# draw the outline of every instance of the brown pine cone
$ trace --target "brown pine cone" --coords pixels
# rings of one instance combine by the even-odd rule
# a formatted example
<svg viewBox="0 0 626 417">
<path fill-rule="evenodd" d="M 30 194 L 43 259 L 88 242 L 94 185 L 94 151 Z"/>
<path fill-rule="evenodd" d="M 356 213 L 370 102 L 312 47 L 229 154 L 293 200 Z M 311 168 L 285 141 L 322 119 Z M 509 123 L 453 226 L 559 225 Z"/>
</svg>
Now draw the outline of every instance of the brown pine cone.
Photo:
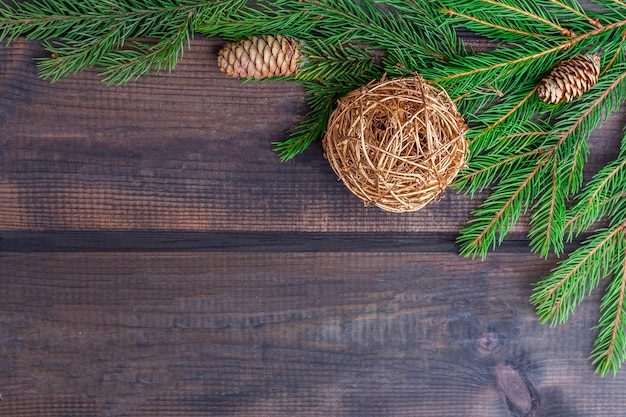
<svg viewBox="0 0 626 417">
<path fill-rule="evenodd" d="M 231 76 L 241 78 L 262 78 L 278 76 L 290 76 L 296 73 L 301 56 L 300 45 L 295 40 L 279 35 L 264 35 L 250 37 L 250 38 L 225 44 L 218 54 L 218 63 L 220 70 Z"/>
<path fill-rule="evenodd" d="M 597 83 L 600 72 L 600 54 L 590 54 L 588 55 L 579 55 L 575 57 L 561 62 L 552 70 L 550 74 L 542 79 L 538 87 L 537 92 L 540 100 L 550 104 L 557 104 L 565 101 L 569 102 L 581 96 Z"/>
</svg>

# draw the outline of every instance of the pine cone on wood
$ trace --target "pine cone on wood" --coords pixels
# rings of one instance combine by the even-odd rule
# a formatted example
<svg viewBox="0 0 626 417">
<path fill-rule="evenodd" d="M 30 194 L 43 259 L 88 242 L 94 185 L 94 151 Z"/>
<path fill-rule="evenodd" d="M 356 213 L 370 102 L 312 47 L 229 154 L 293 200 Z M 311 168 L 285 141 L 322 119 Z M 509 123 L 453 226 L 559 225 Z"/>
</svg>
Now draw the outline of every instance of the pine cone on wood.
<svg viewBox="0 0 626 417">
<path fill-rule="evenodd" d="M 550 104 L 557 104 L 565 101 L 569 102 L 581 96 L 597 83 L 600 72 L 600 55 L 596 54 L 590 54 L 588 55 L 579 55 L 567 60 L 562 61 L 552 70 L 550 74 L 542 79 L 538 87 L 537 92 L 540 100 Z"/>
<path fill-rule="evenodd" d="M 279 35 L 261 35 L 238 41 L 229 42 L 223 46 L 218 55 L 218 62 L 220 70 L 231 76 L 241 78 L 255 78 L 259 79 L 268 77 L 283 76 L 288 77 L 296 73 L 301 55 L 299 43 L 293 39 Z"/>
</svg>

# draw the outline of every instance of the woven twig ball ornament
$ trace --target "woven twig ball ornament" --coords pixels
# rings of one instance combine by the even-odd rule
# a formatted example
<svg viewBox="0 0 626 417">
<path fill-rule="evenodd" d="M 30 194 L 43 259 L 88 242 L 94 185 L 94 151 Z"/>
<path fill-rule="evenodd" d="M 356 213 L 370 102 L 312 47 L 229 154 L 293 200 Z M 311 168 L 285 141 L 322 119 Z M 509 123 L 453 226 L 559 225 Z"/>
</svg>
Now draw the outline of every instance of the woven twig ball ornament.
<svg viewBox="0 0 626 417">
<path fill-rule="evenodd" d="M 395 212 L 405 212 L 418 210 L 439 197 L 455 178 L 458 172 L 465 164 L 468 145 L 465 135 L 468 129 L 462 117 L 446 92 L 426 83 L 420 75 L 412 78 L 376 81 L 352 92 L 340 99 L 328 122 L 327 131 L 323 139 L 324 154 L 334 171 L 351 192 L 363 200 L 366 206 L 374 205 L 386 211 Z"/>
<path fill-rule="evenodd" d="M 231 76 L 241 78 L 254 78 L 259 79 L 270 77 L 282 76 L 287 77 L 295 74 L 298 68 L 300 59 L 302 55 L 300 51 L 300 44 L 293 39 L 279 35 L 264 35 L 260 36 L 253 36 L 246 39 L 226 43 L 218 53 L 218 63 L 220 70 Z"/>
<path fill-rule="evenodd" d="M 550 74 L 542 79 L 537 89 L 539 99 L 550 104 L 558 104 L 562 102 L 570 102 L 575 99 L 580 97 L 599 81 L 600 69 L 600 54 L 590 54 L 588 55 L 578 55 L 570 59 L 562 61 L 552 70 Z"/>
</svg>

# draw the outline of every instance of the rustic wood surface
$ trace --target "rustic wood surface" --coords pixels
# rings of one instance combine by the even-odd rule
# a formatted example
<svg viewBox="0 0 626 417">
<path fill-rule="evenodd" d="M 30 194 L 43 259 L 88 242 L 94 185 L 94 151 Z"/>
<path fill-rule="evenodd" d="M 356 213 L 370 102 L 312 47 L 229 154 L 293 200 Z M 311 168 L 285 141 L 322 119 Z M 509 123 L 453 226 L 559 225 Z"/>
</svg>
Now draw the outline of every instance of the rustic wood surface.
<svg viewBox="0 0 626 417">
<path fill-rule="evenodd" d="M 605 417 L 626 416 L 626 372 L 605 379 L 594 374 L 589 360 L 601 291 L 593 292 L 568 323 L 553 329 L 539 324 L 528 301 L 534 283 L 553 267 L 557 259 L 542 260 L 528 251 L 523 221 L 503 244 L 484 261 L 459 258 L 454 238 L 480 200 L 452 193 L 418 213 L 397 215 L 362 206 L 334 176 L 317 143 L 293 161 L 280 163 L 270 143 L 285 139 L 287 130 L 304 118 L 307 104 L 300 86 L 288 82 L 243 84 L 220 73 L 214 63 L 220 40 L 199 38 L 173 73 L 147 77 L 119 88 L 104 86 L 94 70 L 52 84 L 38 78 L 33 58 L 46 54 L 37 42 L 18 41 L 0 49 L 0 416 L 324 416 Z M 615 155 L 626 115 L 614 114 L 592 138 L 588 174 Z"/>
</svg>

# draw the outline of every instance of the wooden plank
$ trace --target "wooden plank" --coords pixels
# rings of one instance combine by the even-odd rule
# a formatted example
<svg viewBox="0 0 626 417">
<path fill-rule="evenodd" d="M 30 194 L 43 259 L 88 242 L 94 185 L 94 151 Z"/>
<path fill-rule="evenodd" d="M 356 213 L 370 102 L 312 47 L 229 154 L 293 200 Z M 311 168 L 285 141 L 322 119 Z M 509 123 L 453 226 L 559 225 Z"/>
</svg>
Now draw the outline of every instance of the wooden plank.
<svg viewBox="0 0 626 417">
<path fill-rule="evenodd" d="M 243 84 L 220 73 L 214 60 L 222 41 L 198 37 L 174 73 L 147 77 L 119 88 L 102 85 L 95 71 L 81 73 L 53 84 L 38 78 L 33 58 L 45 53 L 39 44 L 20 40 L 0 52 L 0 231 L 105 231 L 288 232 L 334 233 L 391 232 L 453 236 L 463 226 L 482 197 L 475 200 L 449 192 L 442 200 L 417 213 L 397 215 L 366 207 L 339 182 L 324 159 L 319 141 L 295 161 L 281 163 L 271 149 L 271 143 L 286 139 L 285 131 L 295 126 L 306 114 L 305 98 L 300 85 L 288 82 Z M 623 112 L 613 116 L 593 138 L 588 171 L 592 172 L 615 154 L 625 118 Z M 522 223 L 515 230 L 522 238 L 526 228 Z"/>
<path fill-rule="evenodd" d="M 598 292 L 584 302 L 567 324 L 553 329 L 538 324 L 528 301 L 532 284 L 554 264 L 530 255 L 495 253 L 484 262 L 466 260 L 449 253 L 147 253 L 1 253 L 0 311 L 0 415 L 15 416 L 294 416 L 458 416 L 507 417 L 511 416 L 616 417 L 626 408 L 626 374 L 604 379 L 594 374 L 587 358 L 595 333 L 587 330 L 597 321 Z"/>
<path fill-rule="evenodd" d="M 423 235 L 412 233 L 368 233 L 302 232 L 174 232 L 152 231 L 34 231 L 5 231 L 0 234 L 0 252 L 51 252 L 136 251 L 140 252 L 153 251 L 191 251 L 202 252 L 206 251 L 239 252 L 381 252 L 444 252 L 457 253 L 458 247 L 455 243 L 456 235 L 443 233 Z M 522 239 L 501 245 L 497 250 L 509 252 L 528 252 L 528 243 Z M 580 243 L 576 240 L 571 246 Z"/>
<path fill-rule="evenodd" d="M 431 253 L 440 252 L 457 253 L 456 234 L 423 234 L 395 232 L 389 233 L 373 233 L 297 232 L 174 232 L 152 231 L 45 231 L 41 232 L 19 231 L 9 231 L 0 233 L 0 252 L 84 252 L 103 251 L 112 252 L 123 251 L 146 252 L 160 251 L 191 252 L 209 252 L 213 251 L 228 252 L 340 252 Z M 528 241 L 520 238 L 519 240 L 509 239 L 497 248 L 497 252 L 510 253 L 529 253 Z M 565 254 L 574 251 L 586 236 L 584 235 L 565 244 Z"/>
<path fill-rule="evenodd" d="M 527 253 L 524 223 L 516 227 L 511 240 L 521 239 L 490 255 L 485 263 L 456 257 L 455 235 L 479 201 L 448 193 L 442 200 L 417 213 L 398 215 L 365 208 L 338 182 L 322 156 L 319 142 L 293 162 L 281 163 L 270 148 L 307 113 L 301 86 L 289 82 L 245 84 L 220 74 L 214 62 L 221 40 L 198 37 L 176 71 L 118 87 L 103 86 L 93 70 L 52 84 L 38 78 L 33 59 L 45 53 L 38 43 L 18 40 L 0 54 L 0 416 L 272 416 L 276 415 L 427 416 L 623 416 L 625 377 L 599 379 L 587 359 L 595 334 L 587 330 L 598 320 L 599 291 L 586 300 L 567 324 L 554 329 L 539 325 L 528 302 L 532 284 L 555 264 Z M 588 176 L 615 155 L 626 114 L 619 112 L 591 137 Z"/>
</svg>

